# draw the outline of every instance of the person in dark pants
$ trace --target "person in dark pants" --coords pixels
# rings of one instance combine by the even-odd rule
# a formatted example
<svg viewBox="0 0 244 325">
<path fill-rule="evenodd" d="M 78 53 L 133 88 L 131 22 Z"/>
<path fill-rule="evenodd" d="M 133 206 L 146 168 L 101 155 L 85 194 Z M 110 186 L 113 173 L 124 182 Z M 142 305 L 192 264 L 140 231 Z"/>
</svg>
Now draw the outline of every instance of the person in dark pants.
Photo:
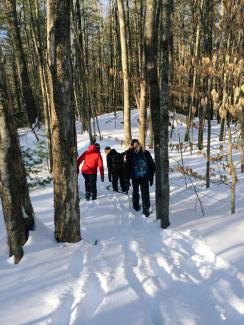
<svg viewBox="0 0 244 325">
<path fill-rule="evenodd" d="M 149 151 L 144 150 L 137 139 L 133 139 L 131 143 L 131 147 L 124 153 L 126 158 L 126 167 L 129 179 L 133 180 L 132 181 L 133 193 L 132 197 L 133 207 L 138 212 L 140 208 L 139 201 L 140 198 L 139 193 L 139 187 L 141 191 L 141 193 L 143 210 L 143 214 L 148 217 L 150 213 L 149 208 L 150 210 L 150 206 L 149 183 L 151 187 L 153 185 L 153 181 L 155 170 L 155 164 Z"/>
<path fill-rule="evenodd" d="M 104 172 L 102 156 L 95 145 L 92 145 L 78 158 L 77 163 L 77 169 L 79 173 L 79 166 L 80 166 L 82 162 L 84 162 L 82 168 L 82 174 L 85 180 L 86 199 L 89 200 L 92 198 L 92 200 L 96 200 L 97 196 L 97 188 L 96 184 L 97 180 L 97 169 L 99 168 L 102 183 L 104 180 Z"/>
<path fill-rule="evenodd" d="M 96 200 L 97 196 L 97 189 L 96 185 L 97 179 L 97 174 L 90 174 L 82 173 L 83 176 L 85 180 L 85 186 L 86 196 L 86 200 L 89 201 L 91 196 L 92 201 L 93 200 Z"/>
<path fill-rule="evenodd" d="M 111 147 L 106 147 L 105 150 L 107 161 L 108 175 L 109 181 L 113 183 L 112 184 L 113 190 L 118 192 L 118 182 L 120 183 L 121 189 L 123 193 L 127 193 L 128 192 L 128 188 L 127 183 L 125 179 L 124 166 L 124 156 L 120 153 L 119 153 L 114 149 L 109 148 Z"/>
</svg>

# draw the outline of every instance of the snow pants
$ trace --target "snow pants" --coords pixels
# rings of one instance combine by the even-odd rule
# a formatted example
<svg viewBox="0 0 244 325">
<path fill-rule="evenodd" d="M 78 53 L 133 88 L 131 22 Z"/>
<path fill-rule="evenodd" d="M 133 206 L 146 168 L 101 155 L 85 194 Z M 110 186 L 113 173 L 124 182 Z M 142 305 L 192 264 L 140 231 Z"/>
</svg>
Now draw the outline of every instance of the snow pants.
<svg viewBox="0 0 244 325">
<path fill-rule="evenodd" d="M 118 191 L 118 181 L 120 184 L 122 192 L 128 192 L 128 186 L 125 177 L 123 168 L 119 169 L 121 170 L 112 170 L 112 186 L 114 191 Z"/>
<path fill-rule="evenodd" d="M 133 208 L 137 211 L 140 209 L 139 200 L 140 196 L 139 195 L 139 187 L 141 191 L 142 203 L 143 209 L 143 213 L 145 216 L 149 216 L 150 201 L 149 190 L 149 182 L 148 177 L 144 178 L 139 178 L 137 179 L 133 178 L 132 181 L 133 191 L 132 200 L 133 204 Z"/>
<path fill-rule="evenodd" d="M 96 184 L 97 180 L 97 174 L 88 174 L 82 173 L 83 176 L 85 180 L 85 184 L 86 198 L 87 200 L 91 200 L 89 199 L 92 198 L 92 200 L 96 200 L 97 196 L 97 188 Z"/>
</svg>

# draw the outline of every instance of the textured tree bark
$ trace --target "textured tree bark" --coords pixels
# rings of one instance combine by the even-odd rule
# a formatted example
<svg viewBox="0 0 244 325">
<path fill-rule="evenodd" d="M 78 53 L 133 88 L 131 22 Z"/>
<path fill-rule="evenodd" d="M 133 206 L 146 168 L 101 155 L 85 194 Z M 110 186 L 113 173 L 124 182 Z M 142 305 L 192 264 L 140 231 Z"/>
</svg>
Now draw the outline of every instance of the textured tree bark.
<svg viewBox="0 0 244 325">
<path fill-rule="evenodd" d="M 212 57 L 212 40 L 213 24 L 214 6 L 213 1 L 209 0 L 205 0 L 203 17 L 204 17 L 203 27 L 204 37 L 203 35 L 204 41 L 203 48 L 204 52 L 204 56 L 209 58 L 211 61 Z M 207 75 L 204 78 L 204 90 L 206 95 L 207 101 L 207 113 L 208 129 L 207 146 L 207 150 L 206 173 L 206 188 L 210 187 L 210 165 L 211 143 L 211 126 L 212 104 L 212 100 L 211 93 L 212 83 L 211 76 Z"/>
<path fill-rule="evenodd" d="M 156 59 L 157 57 L 157 45 L 159 13 L 156 0 L 147 0 L 146 14 L 145 19 L 145 31 L 144 35 L 145 47 L 146 74 L 149 90 L 149 97 L 152 123 L 154 134 L 154 146 L 156 170 L 156 189 L 155 193 L 156 197 L 156 218 L 161 220 L 161 227 L 166 229 L 169 225 L 169 186 L 168 171 L 169 167 L 168 156 L 168 126 L 169 116 L 168 118 L 169 100 L 168 75 L 169 71 L 169 44 L 166 35 L 170 35 L 170 15 L 165 22 L 164 37 L 162 41 L 162 48 L 163 52 L 162 59 L 160 66 L 162 83 L 161 98 L 160 97 L 159 81 L 158 79 Z M 167 3 L 164 2 L 162 7 L 164 11 L 163 20 L 171 11 L 172 1 L 167 0 Z"/>
<path fill-rule="evenodd" d="M 34 8 L 30 0 L 28 0 L 29 9 L 30 13 L 30 26 L 32 34 L 32 38 L 35 50 L 38 63 L 38 73 L 40 85 L 41 98 L 41 102 L 43 111 L 46 135 L 47 137 L 50 161 L 50 171 L 52 172 L 53 159 L 52 158 L 51 132 L 50 127 L 50 116 L 49 101 L 47 89 L 47 81 L 46 64 L 43 52 L 43 43 L 41 37 L 40 27 L 39 14 L 39 0 L 35 0 Z"/>
<path fill-rule="evenodd" d="M 194 116 L 193 113 L 192 108 L 194 104 L 194 103 L 196 88 L 197 72 L 195 67 L 193 67 L 193 75 L 192 88 L 190 105 L 189 109 L 189 113 L 187 121 L 187 126 L 185 135 L 185 139 L 184 139 L 186 142 L 189 141 L 190 128 L 192 127 L 192 124 Z M 196 62 L 199 62 L 199 58 L 200 38 L 200 22 L 198 22 L 197 27 L 196 36 L 194 56 L 195 55 Z M 202 10 L 204 0 L 201 0 L 200 6 L 200 10 Z"/>
<path fill-rule="evenodd" d="M 226 72 L 223 68 L 222 87 L 222 104 L 226 104 L 228 100 L 227 90 L 228 86 L 228 77 Z M 219 141 L 225 141 L 226 133 L 226 125 L 227 123 L 226 118 L 221 117 L 221 123 L 220 130 Z M 224 49 L 225 53 L 225 64 L 227 64 L 230 51 L 231 36 L 229 31 L 227 38 L 227 41 Z M 224 47 L 224 44 L 223 45 Z"/>
<path fill-rule="evenodd" d="M 233 152 L 232 154 L 233 149 L 232 140 L 232 136 L 230 124 L 230 122 L 231 118 L 229 114 L 227 117 L 228 139 L 228 156 L 229 174 L 230 174 L 232 178 L 231 187 L 231 214 L 234 214 L 235 212 L 235 190 L 237 181 L 237 177 L 235 168 L 233 160 Z"/>
<path fill-rule="evenodd" d="M 11 62 L 12 64 L 12 76 L 14 84 L 14 94 L 16 102 L 17 107 L 16 108 L 16 112 L 22 112 L 24 111 L 24 107 L 23 100 L 21 93 L 19 90 L 20 89 L 21 81 L 20 81 L 17 69 L 15 54 L 13 52 L 12 54 Z M 14 107 L 14 104 L 13 105 Z"/>
<path fill-rule="evenodd" d="M 169 184 L 169 168 L 168 145 L 169 137 L 168 132 L 169 120 L 170 102 L 169 87 L 169 83 L 170 65 L 169 67 L 170 50 L 172 47 L 172 43 L 173 39 L 169 36 L 171 36 L 173 5 L 173 0 L 162 0 L 162 21 L 160 33 L 161 38 L 160 41 L 161 54 L 160 69 L 161 86 L 160 101 L 160 122 L 161 126 L 159 130 L 159 144 L 161 167 L 162 168 L 160 177 L 161 187 L 161 205 L 160 209 L 161 217 L 161 228 L 166 228 L 170 225 L 169 218 L 169 193 L 170 189 Z"/>
<path fill-rule="evenodd" d="M 146 125 L 147 119 L 146 100 L 146 90 L 147 92 L 146 85 L 146 81 L 143 77 L 140 82 L 140 95 L 139 114 L 139 140 L 143 147 L 145 147 Z"/>
<path fill-rule="evenodd" d="M 5 0 L 5 5 L 7 13 L 9 33 L 10 33 L 13 44 L 13 46 L 17 61 L 17 66 L 19 74 L 21 80 L 21 84 L 24 102 L 27 112 L 29 124 L 31 125 L 36 122 L 37 116 L 37 109 L 32 90 L 30 84 L 27 65 L 23 49 L 20 32 L 17 19 L 16 6 L 16 0 Z"/>
<path fill-rule="evenodd" d="M 198 146 L 199 150 L 202 150 L 203 148 L 203 138 L 204 132 L 205 120 L 206 108 L 207 104 L 205 100 L 205 98 L 203 98 L 200 102 L 199 104 L 198 111 L 199 124 L 198 131 Z"/>
<path fill-rule="evenodd" d="M 24 254 L 22 246 L 24 245 L 28 238 L 29 230 L 34 228 L 34 214 L 29 195 L 28 187 L 26 179 L 26 174 L 21 154 L 19 141 L 13 116 L 13 111 L 11 98 L 3 61 L 3 58 L 0 49 L 0 148 L 0 191 L 4 217 L 7 233 L 9 249 L 9 256 L 14 255 L 16 265 L 20 261 Z"/>
<path fill-rule="evenodd" d="M 125 14 L 123 0 L 117 0 L 118 10 L 119 14 L 120 36 L 121 47 L 122 65 L 123 76 L 124 90 L 124 125 L 125 141 L 125 145 L 129 145 L 131 140 L 131 128 L 130 113 L 129 92 L 129 75 L 128 58 L 127 37 L 126 39 Z"/>
<path fill-rule="evenodd" d="M 244 173 L 244 104 L 241 109 L 241 172 Z"/>
<path fill-rule="evenodd" d="M 145 49 L 145 55 L 146 77 L 148 85 L 149 93 L 149 99 L 151 115 L 152 122 L 153 134 L 156 171 L 155 193 L 156 199 L 156 215 L 157 219 L 161 219 L 160 205 L 161 195 L 161 186 L 160 179 L 161 167 L 161 163 L 159 157 L 159 133 L 160 119 L 159 121 L 160 96 L 159 83 L 157 71 L 157 44 L 158 32 L 157 34 L 158 24 L 159 20 L 158 19 L 156 1 L 154 0 L 147 0 L 145 20 L 145 31 L 144 35 Z"/>
<path fill-rule="evenodd" d="M 152 122 L 151 113 L 148 119 L 149 129 L 149 148 L 152 149 L 153 149 L 154 145 L 154 135 L 153 131 Z"/>
<path fill-rule="evenodd" d="M 55 237 L 58 242 L 76 242 L 80 240 L 80 217 L 79 202 L 78 185 L 76 161 L 77 157 L 77 151 L 75 121 L 75 114 L 73 104 L 73 89 L 71 69 L 70 19 L 71 5 L 69 0 L 47 0 L 47 38 L 48 60 L 49 69 L 48 77 L 50 101 L 52 136 L 53 164 L 54 196 L 54 205 Z"/>
</svg>

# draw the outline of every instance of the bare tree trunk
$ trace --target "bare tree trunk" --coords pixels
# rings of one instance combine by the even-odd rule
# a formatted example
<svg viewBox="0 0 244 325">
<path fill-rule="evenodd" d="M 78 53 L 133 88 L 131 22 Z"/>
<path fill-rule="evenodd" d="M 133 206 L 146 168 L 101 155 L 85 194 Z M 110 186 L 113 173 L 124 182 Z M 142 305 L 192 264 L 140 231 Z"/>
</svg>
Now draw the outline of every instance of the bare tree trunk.
<svg viewBox="0 0 244 325">
<path fill-rule="evenodd" d="M 232 135 L 231 131 L 230 122 L 231 117 L 229 115 L 227 118 L 228 137 L 228 156 L 229 174 L 230 174 L 232 178 L 231 189 L 231 214 L 234 214 L 235 212 L 235 190 L 237 179 L 235 167 L 233 162 L 232 147 Z"/>
<path fill-rule="evenodd" d="M 146 126 L 147 117 L 146 102 L 146 93 L 147 89 L 146 81 L 143 76 L 140 82 L 140 93 L 139 112 L 139 140 L 143 147 L 145 147 Z"/>
<path fill-rule="evenodd" d="M 28 74 L 28 70 L 22 44 L 17 16 L 16 9 L 16 0 L 5 0 L 6 9 L 7 13 L 9 31 L 11 36 L 16 57 L 18 70 L 21 81 L 22 91 L 26 109 L 27 110 L 28 120 L 31 125 L 36 122 L 37 116 L 37 109 L 30 83 Z"/>
<path fill-rule="evenodd" d="M 212 39 L 213 21 L 214 9 L 214 5 L 212 0 L 205 0 L 204 8 L 203 21 L 204 42 L 203 46 L 204 50 L 204 55 L 209 58 L 210 62 L 212 61 Z M 204 90 L 206 95 L 207 103 L 207 114 L 208 126 L 207 149 L 206 174 L 206 187 L 208 188 L 210 185 L 210 168 L 211 134 L 211 126 L 212 106 L 212 102 L 211 91 L 212 83 L 211 76 L 207 75 L 204 78 Z"/>
<path fill-rule="evenodd" d="M 35 10 L 31 7 L 33 6 L 30 0 L 28 0 L 30 14 L 31 20 L 31 25 L 32 37 L 36 54 L 38 61 L 38 72 L 40 84 L 41 95 L 41 99 L 44 117 L 45 128 L 47 139 L 49 152 L 50 162 L 50 171 L 52 172 L 53 161 L 52 154 L 51 134 L 50 123 L 50 111 L 48 94 L 47 89 L 48 88 L 47 83 L 46 63 L 44 57 L 42 47 L 43 45 L 41 41 L 40 25 L 39 16 L 39 0 L 35 0 Z"/>
<path fill-rule="evenodd" d="M 53 164 L 54 195 L 55 223 L 55 237 L 57 241 L 66 242 L 76 242 L 80 240 L 80 222 L 79 199 L 77 173 L 76 163 L 77 155 L 77 151 L 75 121 L 75 114 L 73 104 L 73 98 L 71 66 L 70 24 L 71 3 L 67 0 L 47 0 L 47 36 L 48 56 L 49 74 L 48 76 L 50 99 L 52 134 Z"/>
<path fill-rule="evenodd" d="M 228 72 L 224 71 L 224 65 L 223 68 L 223 79 L 222 84 L 223 82 L 222 95 L 222 104 L 225 105 L 226 105 L 228 101 L 227 88 L 228 82 L 227 73 Z M 225 140 L 226 134 L 226 118 L 222 116 L 221 119 L 220 133 L 219 137 L 219 141 L 221 141 Z M 229 32 L 227 39 L 227 42 L 225 50 L 225 63 L 226 65 L 229 59 L 230 45 L 230 40 L 231 36 Z"/>
<path fill-rule="evenodd" d="M 17 112 L 23 112 L 24 108 L 23 101 L 23 99 L 21 95 L 20 88 L 21 83 L 19 79 L 19 76 L 17 70 L 16 59 L 14 53 L 12 53 L 12 57 L 11 61 L 12 65 L 12 73 L 14 85 L 14 91 L 16 102 L 17 108 L 18 109 L 14 111 Z M 14 104 L 13 105 L 15 108 Z"/>
<path fill-rule="evenodd" d="M 0 193 L 2 202 L 4 218 L 7 232 L 9 251 L 9 256 L 14 255 L 16 265 L 20 261 L 24 254 L 22 246 L 24 245 L 28 238 L 29 230 L 34 228 L 34 213 L 30 199 L 26 178 L 26 174 L 21 154 L 19 140 L 14 121 L 13 114 L 12 100 L 11 100 L 7 78 L 4 67 L 3 59 L 0 48 L 0 148 Z"/>
<path fill-rule="evenodd" d="M 130 113 L 129 92 L 129 77 L 128 56 L 128 52 L 127 43 L 126 32 L 125 21 L 126 23 L 124 5 L 123 0 L 117 0 L 118 10 L 119 14 L 120 36 L 121 47 L 122 63 L 123 78 L 124 88 L 124 125 L 125 141 L 125 145 L 129 145 L 131 140 L 131 128 Z"/>
<path fill-rule="evenodd" d="M 241 172 L 244 173 L 244 104 L 241 109 Z"/>
<path fill-rule="evenodd" d="M 161 193 L 162 196 L 160 201 L 161 205 L 160 209 L 161 217 L 161 227 L 164 228 L 168 227 L 170 223 L 169 220 L 169 175 L 169 167 L 168 146 L 169 134 L 168 136 L 169 116 L 170 106 L 169 83 L 170 66 L 169 65 L 170 52 L 172 45 L 171 30 L 172 26 L 173 0 L 162 0 L 162 21 L 160 33 L 161 38 L 160 41 L 160 47 L 162 55 L 160 65 L 161 90 L 160 103 L 160 122 L 161 126 L 159 130 L 160 143 L 159 147 L 160 153 L 160 160 L 162 169 L 160 177 L 161 187 L 162 188 Z"/>
<path fill-rule="evenodd" d="M 73 22 L 72 26 L 75 38 L 75 48 L 77 52 L 77 67 L 80 73 L 80 76 L 82 80 L 83 90 L 83 101 L 79 107 L 79 111 L 82 117 L 82 123 L 85 127 L 83 129 L 88 131 L 90 143 L 94 143 L 95 139 L 94 134 L 93 136 L 92 131 L 91 122 L 92 112 L 94 109 L 94 103 L 93 96 L 91 92 L 91 80 L 88 61 L 88 57 L 86 57 L 84 46 L 82 31 L 81 22 L 80 6 L 79 1 L 76 1 L 75 10 L 73 14 L 73 21 L 75 16 L 77 18 Z M 93 120 L 96 118 L 93 116 Z M 95 112 L 92 114 L 95 115 Z"/>
<path fill-rule="evenodd" d="M 207 93 L 208 91 L 207 98 L 207 118 L 208 124 L 207 122 L 208 127 L 207 140 L 207 152 L 206 171 L 206 188 L 209 188 L 210 184 L 210 166 L 211 148 L 211 113 L 212 109 L 211 90 L 211 79 L 208 79 L 207 82 Z"/>
<path fill-rule="evenodd" d="M 154 134 L 152 124 L 152 122 L 151 113 L 148 120 L 149 128 L 149 148 L 151 148 L 152 149 L 154 145 Z"/>
<path fill-rule="evenodd" d="M 160 118 L 159 114 L 160 102 L 160 96 L 159 83 L 157 71 L 157 49 L 159 14 L 156 0 L 147 0 L 146 6 L 144 42 L 145 42 L 145 56 L 146 78 L 148 85 L 149 95 L 149 99 L 153 132 L 154 148 L 155 157 L 156 173 L 155 195 L 156 197 L 156 215 L 157 219 L 161 219 L 160 205 L 161 195 L 161 186 L 160 179 L 161 167 L 161 163 L 159 157 L 159 147 L 160 143 L 159 136 Z"/>
<path fill-rule="evenodd" d="M 147 0 L 146 14 L 145 19 L 145 31 L 144 35 L 145 47 L 146 76 L 149 87 L 149 97 L 153 130 L 154 130 L 154 144 L 156 171 L 156 218 L 161 220 L 161 227 L 166 229 L 169 225 L 169 186 L 168 171 L 169 167 L 168 154 L 168 126 L 169 116 L 168 118 L 169 102 L 168 74 L 169 72 L 169 39 L 171 24 L 172 1 L 168 0 L 164 2 L 162 7 L 163 11 L 163 17 L 165 24 L 163 27 L 162 51 L 163 49 L 162 61 L 160 65 L 162 81 L 161 97 L 160 99 L 160 94 L 156 60 L 157 54 L 157 43 L 159 14 L 156 0 Z"/>
<path fill-rule="evenodd" d="M 197 72 L 195 67 L 193 67 L 193 78 L 191 96 L 191 100 L 189 109 L 189 113 L 187 121 L 187 126 L 185 136 L 185 141 L 189 141 L 189 136 L 191 126 L 192 128 L 193 117 L 194 119 L 193 108 L 196 88 L 196 86 Z M 199 61 L 199 57 L 200 37 L 200 22 L 199 20 L 197 27 L 196 35 L 195 48 L 195 53 L 194 53 L 196 61 L 197 62 Z M 200 8 L 202 9 L 204 0 L 201 0 Z"/>
<path fill-rule="evenodd" d="M 198 129 L 198 146 L 199 150 L 202 150 L 203 148 L 203 139 L 205 123 L 205 118 L 207 103 L 207 98 L 205 97 L 206 98 L 202 98 L 199 104 L 198 109 L 198 116 L 199 120 Z"/>
</svg>

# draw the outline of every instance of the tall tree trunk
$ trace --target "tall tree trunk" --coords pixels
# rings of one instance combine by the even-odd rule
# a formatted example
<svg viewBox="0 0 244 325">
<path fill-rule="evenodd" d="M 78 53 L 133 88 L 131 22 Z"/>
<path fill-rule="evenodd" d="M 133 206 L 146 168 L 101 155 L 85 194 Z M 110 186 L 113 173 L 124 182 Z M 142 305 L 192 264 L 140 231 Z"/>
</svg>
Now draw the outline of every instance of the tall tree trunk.
<svg viewBox="0 0 244 325">
<path fill-rule="evenodd" d="M 146 126 L 147 117 L 146 102 L 146 96 L 147 86 L 145 78 L 144 79 L 144 75 L 140 82 L 140 92 L 139 111 L 139 140 L 143 147 L 145 147 Z"/>
<path fill-rule="evenodd" d="M 135 23 L 135 27 L 137 36 L 135 54 L 136 66 L 136 70 L 131 69 L 132 75 L 136 75 L 139 79 L 135 88 L 135 94 L 139 117 L 139 131 L 138 129 L 139 136 L 139 140 L 143 147 L 145 147 L 146 126 L 147 120 L 146 100 L 147 90 L 147 84 L 145 78 L 145 57 L 143 39 L 143 24 L 145 24 L 144 20 L 144 16 L 143 3 L 141 0 L 135 0 L 135 5 L 134 3 L 136 14 Z M 131 48 L 130 56 L 132 56 L 132 50 Z"/>
<path fill-rule="evenodd" d="M 152 149 L 154 145 L 154 134 L 152 124 L 152 122 L 151 113 L 148 119 L 149 129 L 149 148 Z"/>
<path fill-rule="evenodd" d="M 207 123 L 208 127 L 207 140 L 207 151 L 206 170 L 206 188 L 209 188 L 210 186 L 210 166 L 211 148 L 211 116 L 212 108 L 211 89 L 211 79 L 208 79 L 207 82 L 206 87 L 207 85 Z"/>
<path fill-rule="evenodd" d="M 159 149 L 160 151 L 159 156 L 162 168 L 160 177 L 161 187 L 162 188 L 161 193 L 162 197 L 160 202 L 161 220 L 161 227 L 165 228 L 169 226 L 169 167 L 168 147 L 168 143 L 169 135 L 168 137 L 169 116 L 170 106 L 169 83 L 170 66 L 169 65 L 170 51 L 172 47 L 172 41 L 171 35 L 173 7 L 173 0 L 162 0 L 162 21 L 160 33 L 161 37 L 160 42 L 161 55 L 160 70 L 161 85 L 160 108 L 160 122 L 161 126 L 159 130 Z"/>
<path fill-rule="evenodd" d="M 152 126 L 153 130 L 154 150 L 155 155 L 156 175 L 156 184 L 155 188 L 156 202 L 156 215 L 157 219 L 161 219 L 160 205 L 161 193 L 161 185 L 160 181 L 161 163 L 159 157 L 159 131 L 160 123 L 159 119 L 160 97 L 160 93 L 158 76 L 157 69 L 157 60 L 158 32 L 157 34 L 159 19 L 158 8 L 156 4 L 156 0 L 147 0 L 146 8 L 145 21 L 145 31 L 144 35 L 145 49 L 145 56 L 146 78 L 148 84 L 149 96 L 149 103 L 151 114 Z"/>
<path fill-rule="evenodd" d="M 222 104 L 225 105 L 227 104 L 228 100 L 227 90 L 228 86 L 228 81 L 227 70 L 226 72 L 225 67 L 226 63 L 227 65 L 229 60 L 229 55 L 231 44 L 230 46 L 231 40 L 231 36 L 229 31 L 227 38 L 226 46 L 225 51 L 225 65 L 224 64 L 223 67 L 223 72 L 222 85 L 223 83 L 222 92 Z M 221 117 L 221 123 L 220 130 L 219 141 L 223 141 L 225 140 L 226 132 L 226 118 Z"/>
<path fill-rule="evenodd" d="M 45 128 L 47 139 L 49 152 L 50 162 L 50 171 L 52 172 L 53 161 L 52 154 L 51 134 L 50 123 L 50 111 L 48 94 L 47 89 L 48 88 L 47 83 L 46 63 L 44 57 L 42 48 L 43 46 L 41 39 L 40 27 L 39 14 L 39 1 L 35 0 L 34 9 L 33 11 L 33 6 L 30 0 L 28 0 L 30 14 L 31 20 L 31 26 L 32 37 L 36 54 L 37 59 L 38 61 L 37 66 L 38 64 L 38 72 L 40 85 L 41 95 L 41 99 L 44 117 Z"/>
<path fill-rule="evenodd" d="M 205 0 L 204 8 L 203 21 L 203 34 L 204 42 L 203 46 L 204 50 L 204 56 L 209 58 L 210 62 L 212 62 L 212 39 L 213 21 L 214 9 L 214 5 L 212 0 Z M 206 187 L 208 188 L 210 185 L 210 160 L 211 138 L 211 124 L 212 108 L 212 104 L 211 89 L 212 85 L 211 76 L 207 75 L 204 78 L 204 90 L 206 95 L 207 101 L 207 114 L 208 126 L 207 149 L 206 174 Z"/>
<path fill-rule="evenodd" d="M 169 225 L 169 199 L 168 160 L 168 111 L 169 107 L 168 78 L 169 69 L 168 64 L 169 47 L 167 35 L 171 35 L 170 30 L 170 18 L 172 1 L 163 2 L 164 18 L 169 15 L 165 25 L 164 36 L 162 45 L 163 53 L 161 65 L 161 74 L 164 74 L 162 81 L 162 90 L 163 94 L 160 102 L 160 97 L 159 82 L 157 72 L 157 64 L 156 60 L 157 56 L 157 45 L 159 14 L 156 0 L 147 0 L 146 7 L 144 40 L 145 44 L 146 77 L 148 82 L 150 106 L 153 130 L 154 130 L 154 145 L 156 169 L 156 213 L 157 219 L 161 219 L 161 227 L 166 229 Z"/>
<path fill-rule="evenodd" d="M 126 32 L 125 21 L 126 23 L 124 5 L 123 0 L 117 0 L 118 9 L 119 15 L 120 37 L 121 46 L 122 66 L 123 75 L 124 91 L 124 125 L 125 141 L 125 145 L 129 145 L 131 140 L 131 129 L 130 112 L 129 91 L 129 77 L 128 56 L 128 52 L 127 43 Z"/>
<path fill-rule="evenodd" d="M 193 65 L 193 79 L 192 84 L 191 99 L 190 103 L 188 119 L 187 120 L 187 126 L 185 136 L 185 141 L 189 141 L 189 137 L 190 129 L 192 126 L 193 119 L 194 117 L 193 110 L 195 95 L 196 87 L 197 71 L 195 67 Z M 198 63 L 199 59 L 199 55 L 200 39 L 200 22 L 199 20 L 197 27 L 196 35 L 195 48 L 194 55 L 196 60 L 195 63 Z M 202 12 L 203 2 L 204 0 L 201 0 L 200 9 Z"/>
<path fill-rule="evenodd" d="M 31 125 L 36 122 L 37 116 L 37 109 L 35 101 L 32 90 L 30 84 L 27 65 L 21 39 L 20 31 L 18 22 L 17 18 L 16 5 L 16 0 L 5 0 L 6 9 L 7 13 L 8 21 L 9 32 L 13 43 L 14 51 L 16 56 L 19 75 L 21 80 L 21 84 L 24 101 L 27 112 L 29 124 Z"/>
<path fill-rule="evenodd" d="M 0 193 L 2 202 L 4 218 L 6 226 L 9 249 L 9 256 L 14 255 L 15 263 L 19 262 L 23 256 L 24 252 L 22 247 L 28 239 L 29 229 L 34 229 L 34 214 L 29 195 L 28 187 L 26 179 L 26 174 L 21 154 L 19 140 L 14 121 L 13 114 L 12 100 L 11 100 L 7 78 L 5 71 L 2 54 L 0 48 L 0 148 Z"/>
<path fill-rule="evenodd" d="M 77 62 L 76 62 L 80 77 L 83 88 L 83 101 L 79 109 L 80 115 L 82 116 L 82 120 L 83 130 L 87 130 L 89 135 L 89 139 L 91 144 L 95 141 L 94 135 L 92 133 L 91 121 L 93 104 L 92 100 L 91 87 L 91 80 L 88 61 L 88 57 L 86 57 L 86 52 L 84 47 L 82 27 L 81 21 L 80 4 L 78 0 L 77 0 L 75 4 L 75 10 L 73 14 L 73 22 L 72 26 L 75 38 L 75 47 L 77 54 Z M 95 116 L 92 117 L 95 118 Z M 80 93 L 80 88 L 79 91 Z"/>
<path fill-rule="evenodd" d="M 232 141 L 232 135 L 231 131 L 230 122 L 231 118 L 229 113 L 226 119 L 227 120 L 228 136 L 228 156 L 229 174 L 230 174 L 232 178 L 231 187 L 231 214 L 234 214 L 235 212 L 235 189 L 237 181 L 236 171 L 235 168 L 233 160 L 233 156 L 232 152 L 233 148 Z"/>
<path fill-rule="evenodd" d="M 14 53 L 12 53 L 11 64 L 12 62 L 12 75 L 14 86 L 14 93 L 16 101 L 16 105 L 17 105 L 15 112 L 23 112 L 24 108 L 23 101 L 22 95 L 21 97 L 20 87 L 21 81 L 20 83 L 19 76 L 17 70 L 16 59 Z M 15 108 L 15 106 L 13 103 L 13 107 Z"/>
<path fill-rule="evenodd" d="M 48 76 L 50 100 L 52 135 L 53 163 L 54 197 L 55 221 L 55 237 L 57 241 L 66 242 L 76 242 L 80 240 L 80 222 L 79 199 L 77 173 L 76 163 L 77 155 L 77 151 L 75 121 L 75 114 L 73 104 L 73 98 L 71 66 L 70 22 L 71 5 L 69 0 L 47 0 L 47 39 L 49 72 Z"/>
<path fill-rule="evenodd" d="M 241 110 L 241 173 L 244 173 L 244 105 L 242 105 Z M 243 94 L 244 96 L 244 93 Z"/>
<path fill-rule="evenodd" d="M 203 148 L 203 138 L 204 134 L 205 120 L 206 111 L 207 103 L 207 98 L 202 98 L 199 104 L 198 109 L 198 116 L 199 120 L 198 127 L 198 146 L 199 150 L 202 150 Z"/>
</svg>

